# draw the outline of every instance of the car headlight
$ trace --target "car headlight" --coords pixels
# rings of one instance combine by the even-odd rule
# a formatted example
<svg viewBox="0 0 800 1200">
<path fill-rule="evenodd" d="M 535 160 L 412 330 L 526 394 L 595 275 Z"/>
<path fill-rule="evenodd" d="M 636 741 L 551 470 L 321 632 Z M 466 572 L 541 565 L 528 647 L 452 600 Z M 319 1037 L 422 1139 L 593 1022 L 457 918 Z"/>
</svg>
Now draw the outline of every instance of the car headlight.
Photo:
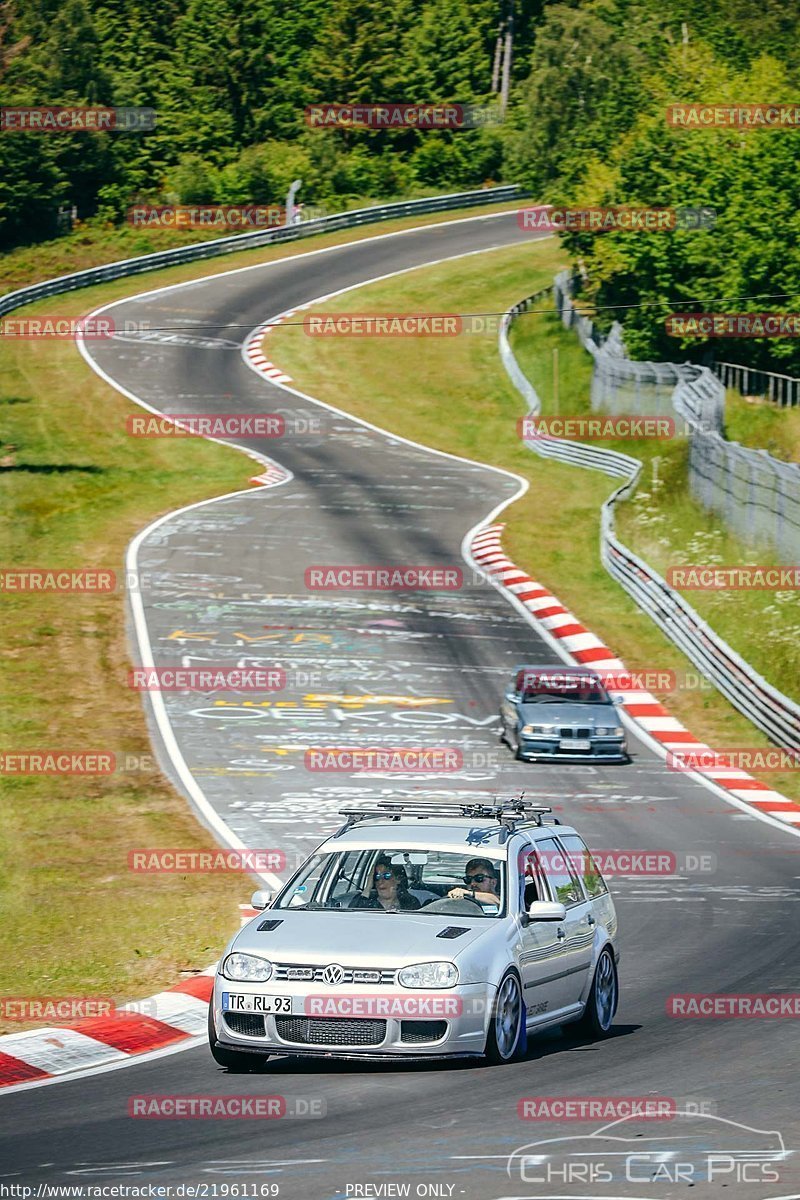
<svg viewBox="0 0 800 1200">
<path fill-rule="evenodd" d="M 272 962 L 253 955 L 242 953 L 233 953 L 227 956 L 222 966 L 222 974 L 229 979 L 244 982 L 266 982 L 272 976 L 273 970 Z"/>
<path fill-rule="evenodd" d="M 597 727 L 595 731 L 597 736 L 609 736 L 620 737 L 624 735 L 623 727 L 617 726 L 615 727 Z"/>
<path fill-rule="evenodd" d="M 552 734 L 558 727 L 552 725 L 526 724 L 521 728 L 521 734 L 528 736 L 547 735 Z"/>
<path fill-rule="evenodd" d="M 446 961 L 436 961 L 409 966 L 401 969 L 398 973 L 397 980 L 403 986 L 421 988 L 447 988 L 455 986 L 458 980 L 458 971 L 454 964 Z"/>
</svg>

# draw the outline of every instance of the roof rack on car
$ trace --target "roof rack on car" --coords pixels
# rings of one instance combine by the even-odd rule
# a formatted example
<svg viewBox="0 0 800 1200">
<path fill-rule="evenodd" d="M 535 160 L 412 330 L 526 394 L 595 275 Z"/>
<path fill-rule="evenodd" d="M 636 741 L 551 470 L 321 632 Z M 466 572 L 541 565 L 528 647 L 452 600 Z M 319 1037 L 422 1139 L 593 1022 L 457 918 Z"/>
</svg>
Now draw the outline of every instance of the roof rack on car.
<svg viewBox="0 0 800 1200">
<path fill-rule="evenodd" d="M 333 836 L 338 836 L 361 821 L 379 818 L 398 820 L 405 816 L 421 818 L 463 817 L 496 822 L 505 832 L 503 840 L 519 826 L 523 824 L 542 825 L 545 816 L 552 813 L 552 808 L 527 804 L 521 798 L 494 802 L 462 802 L 454 804 L 418 801 L 379 801 L 373 806 L 340 809 L 340 814 L 346 818 L 346 822 Z M 551 816 L 548 823 L 560 824 L 557 818 Z"/>
</svg>

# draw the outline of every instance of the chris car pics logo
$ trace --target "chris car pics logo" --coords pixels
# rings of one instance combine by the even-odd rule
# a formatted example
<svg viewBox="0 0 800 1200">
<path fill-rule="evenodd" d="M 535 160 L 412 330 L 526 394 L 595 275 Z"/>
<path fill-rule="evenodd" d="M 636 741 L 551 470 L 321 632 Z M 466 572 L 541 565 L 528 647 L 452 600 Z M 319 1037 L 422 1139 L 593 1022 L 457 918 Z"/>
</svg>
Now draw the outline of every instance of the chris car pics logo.
<svg viewBox="0 0 800 1200">
<path fill-rule="evenodd" d="M 730 1188 L 732 1196 L 745 1186 L 761 1187 L 778 1183 L 789 1155 L 780 1131 L 759 1129 L 715 1115 L 683 1109 L 671 1109 L 666 1122 L 653 1129 L 652 1114 L 633 1113 L 604 1125 L 589 1134 L 544 1138 L 521 1146 L 508 1157 L 507 1175 L 518 1184 L 544 1184 L 554 1189 L 609 1184 L 630 1184 L 660 1188 L 652 1198 L 678 1194 L 674 1189 L 706 1185 Z"/>
</svg>

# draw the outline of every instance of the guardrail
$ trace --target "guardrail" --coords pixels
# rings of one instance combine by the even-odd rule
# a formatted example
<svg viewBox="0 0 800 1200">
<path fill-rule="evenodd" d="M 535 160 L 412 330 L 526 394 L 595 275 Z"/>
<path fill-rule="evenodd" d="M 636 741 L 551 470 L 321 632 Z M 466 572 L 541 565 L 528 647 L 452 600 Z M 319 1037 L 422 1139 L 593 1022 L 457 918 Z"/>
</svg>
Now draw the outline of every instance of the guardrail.
<svg viewBox="0 0 800 1200">
<path fill-rule="evenodd" d="M 713 368 L 714 372 L 720 379 L 723 386 L 735 388 L 744 396 L 754 396 L 765 399 L 781 407 L 794 407 L 800 405 L 800 379 L 782 374 L 764 371 L 726 362 L 717 362 Z"/>
<path fill-rule="evenodd" d="M 28 286 L 0 296 L 0 317 L 21 306 L 54 295 L 140 273 L 266 245 L 402 217 L 515 200 L 527 194 L 518 184 L 495 187 L 370 207 L 336 214 L 285 227 L 267 229 L 193 244 L 87 269 Z"/>
<path fill-rule="evenodd" d="M 541 456 L 625 480 L 601 506 L 600 553 L 604 567 L 634 600 L 637 605 L 742 714 L 780 746 L 800 753 L 800 706 L 771 685 L 731 648 L 651 566 L 625 546 L 614 533 L 614 510 L 617 503 L 631 494 L 637 485 L 643 464 L 632 456 L 581 443 L 549 438 L 524 439 L 526 446 Z M 523 396 L 530 412 L 537 415 L 542 411 L 539 395 L 520 367 L 511 348 L 508 335 L 514 319 L 555 291 L 556 285 L 534 294 L 507 312 L 501 320 L 499 335 L 500 357 L 511 380 Z M 578 316 L 586 340 L 594 341 L 587 318 Z"/>
<path fill-rule="evenodd" d="M 692 364 L 640 362 L 627 359 L 619 325 L 615 324 L 607 338 L 600 334 L 589 319 L 577 312 L 572 298 L 570 272 L 560 272 L 554 283 L 556 300 L 564 325 L 575 330 L 594 361 L 591 390 L 592 408 L 617 413 L 646 413 L 661 416 L 682 415 L 688 427 L 690 446 L 688 478 L 692 493 L 705 508 L 722 513 L 727 524 L 746 541 L 758 539 L 774 547 L 785 562 L 794 563 L 800 559 L 800 466 L 776 459 L 763 450 L 753 449 L 725 439 L 725 387 L 711 370 Z"/>
</svg>

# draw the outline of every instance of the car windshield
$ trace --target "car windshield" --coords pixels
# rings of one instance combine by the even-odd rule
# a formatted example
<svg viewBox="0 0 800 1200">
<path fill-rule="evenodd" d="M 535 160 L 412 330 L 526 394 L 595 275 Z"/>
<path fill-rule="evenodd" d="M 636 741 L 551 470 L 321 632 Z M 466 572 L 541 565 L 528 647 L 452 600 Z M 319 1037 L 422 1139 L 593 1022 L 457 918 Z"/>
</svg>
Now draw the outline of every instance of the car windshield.
<svg viewBox="0 0 800 1200">
<path fill-rule="evenodd" d="M 598 680 L 588 676 L 571 676 L 566 675 L 556 677 L 551 681 L 541 678 L 532 685 L 527 685 L 521 695 L 521 703 L 583 703 L 606 704 L 611 703 L 609 696 Z"/>
<path fill-rule="evenodd" d="M 504 865 L 501 861 L 469 854 L 428 849 L 401 850 L 377 847 L 314 855 L 285 886 L 272 908 L 284 909 L 357 911 L 394 914 L 411 911 L 423 914 L 491 918 L 503 915 L 505 902 Z"/>
</svg>

